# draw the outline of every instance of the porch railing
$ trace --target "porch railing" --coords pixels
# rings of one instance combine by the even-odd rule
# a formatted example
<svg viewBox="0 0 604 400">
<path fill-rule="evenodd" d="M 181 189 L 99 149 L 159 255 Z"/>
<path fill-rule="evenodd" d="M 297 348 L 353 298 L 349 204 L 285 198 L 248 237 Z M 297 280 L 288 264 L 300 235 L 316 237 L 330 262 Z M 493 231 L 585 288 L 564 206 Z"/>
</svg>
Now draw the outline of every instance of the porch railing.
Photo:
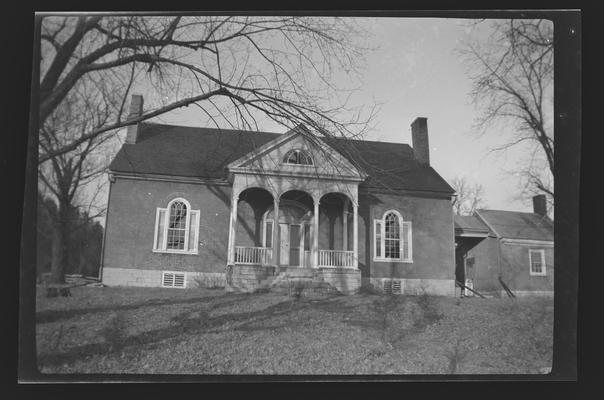
<svg viewBox="0 0 604 400">
<path fill-rule="evenodd" d="M 350 268 L 354 268 L 354 251 L 334 250 L 319 250 L 319 254 L 318 267 L 331 267 Z"/>
<path fill-rule="evenodd" d="M 235 264 L 261 265 L 265 265 L 270 264 L 272 256 L 272 248 L 264 247 L 255 247 L 235 246 Z"/>
</svg>

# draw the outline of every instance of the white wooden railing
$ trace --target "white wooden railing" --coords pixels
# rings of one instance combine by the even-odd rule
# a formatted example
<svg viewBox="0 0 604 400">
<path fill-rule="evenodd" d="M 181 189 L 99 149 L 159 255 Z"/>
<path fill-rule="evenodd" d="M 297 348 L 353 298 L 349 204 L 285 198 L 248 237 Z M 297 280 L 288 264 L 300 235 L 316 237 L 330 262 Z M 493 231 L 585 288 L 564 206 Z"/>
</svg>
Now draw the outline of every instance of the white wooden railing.
<svg viewBox="0 0 604 400">
<path fill-rule="evenodd" d="M 331 267 L 350 268 L 354 268 L 354 251 L 334 250 L 319 250 L 319 254 L 318 267 Z"/>
<path fill-rule="evenodd" d="M 270 264 L 272 256 L 272 248 L 262 247 L 253 247 L 235 246 L 235 264 L 265 265 Z"/>
</svg>

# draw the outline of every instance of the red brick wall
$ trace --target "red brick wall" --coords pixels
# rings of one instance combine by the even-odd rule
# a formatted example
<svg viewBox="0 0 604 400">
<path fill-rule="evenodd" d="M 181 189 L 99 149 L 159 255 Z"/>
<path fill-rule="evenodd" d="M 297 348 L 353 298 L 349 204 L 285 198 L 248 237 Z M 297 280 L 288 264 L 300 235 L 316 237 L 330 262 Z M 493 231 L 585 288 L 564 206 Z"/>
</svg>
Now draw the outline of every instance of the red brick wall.
<svg viewBox="0 0 604 400">
<path fill-rule="evenodd" d="M 203 272 L 223 272 L 227 262 L 230 187 L 171 182 L 137 180 L 118 178 L 112 185 L 106 227 L 106 241 L 104 251 L 104 268 L 127 268 L 157 270 L 177 270 Z M 386 194 L 361 194 L 359 212 L 359 266 L 364 277 L 379 278 L 435 279 L 454 279 L 454 235 L 450 200 Z M 200 210 L 199 254 L 194 255 L 152 253 L 156 207 L 165 207 L 173 197 L 185 197 L 190 203 L 192 208 Z M 382 218 L 383 212 L 394 209 L 413 222 L 413 263 L 387 262 L 373 262 L 373 218 Z M 254 240 L 256 229 L 253 207 L 241 200 L 238 207 L 237 245 L 259 245 Z M 333 243 L 336 249 L 342 249 L 341 218 L 337 218 L 333 221 L 334 227 Z M 348 222 L 349 250 L 353 250 L 352 215 Z M 320 238 L 320 248 L 329 248 L 330 238 L 323 233 Z M 330 220 L 322 212 L 321 217 L 321 230 L 325 232 Z M 240 221 L 248 221 L 252 224 L 246 228 Z"/>
<path fill-rule="evenodd" d="M 454 279 L 455 265 L 453 214 L 450 200 L 406 195 L 374 194 L 365 196 L 361 201 L 365 201 L 368 206 L 362 208 L 362 218 L 366 223 L 364 229 L 364 239 L 359 234 L 359 241 L 371 250 L 360 252 L 364 264 L 371 266 L 364 276 L 374 278 L 440 279 Z M 384 213 L 392 209 L 397 210 L 402 216 L 404 220 L 412 220 L 413 263 L 374 261 L 373 234 L 373 220 L 382 218 Z"/>
<path fill-rule="evenodd" d="M 526 291 L 554 291 L 554 251 L 553 247 L 545 248 L 538 245 L 531 245 L 501 244 L 502 258 L 502 275 L 504 280 L 511 290 Z M 529 249 L 545 249 L 546 272 L 545 276 L 530 276 L 529 253 Z"/>
<path fill-rule="evenodd" d="M 474 268 L 473 287 L 478 291 L 490 292 L 504 290 L 498 280 L 500 272 L 498 253 L 499 239 L 492 237 L 487 237 L 467 252 L 467 257 L 475 257 Z"/>
<path fill-rule="evenodd" d="M 104 268 L 129 268 L 153 270 L 175 270 L 205 272 L 223 272 L 227 261 L 228 229 L 230 210 L 229 203 L 231 188 L 227 186 L 216 186 L 171 182 L 138 180 L 118 178 L 112 184 L 106 224 L 106 239 L 104 251 Z M 156 212 L 157 207 L 166 207 L 169 201 L 176 197 L 182 197 L 189 201 L 193 210 L 200 210 L 199 251 L 197 255 L 152 253 Z"/>
<path fill-rule="evenodd" d="M 553 248 L 501 243 L 499 239 L 490 236 L 468 251 L 467 256 L 475 258 L 475 274 L 473 283 L 476 290 L 487 292 L 504 290 L 498 279 L 499 274 L 512 291 L 553 291 Z M 545 249 L 546 271 L 546 276 L 530 276 L 529 253 L 530 248 L 535 249 Z"/>
</svg>

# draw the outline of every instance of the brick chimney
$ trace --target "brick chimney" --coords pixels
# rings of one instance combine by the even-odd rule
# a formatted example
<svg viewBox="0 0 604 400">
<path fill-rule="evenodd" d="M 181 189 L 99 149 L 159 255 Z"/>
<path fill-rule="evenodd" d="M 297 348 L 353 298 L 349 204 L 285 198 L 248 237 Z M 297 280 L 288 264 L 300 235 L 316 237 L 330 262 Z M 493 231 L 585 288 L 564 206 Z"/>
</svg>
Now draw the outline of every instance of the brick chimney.
<svg viewBox="0 0 604 400">
<path fill-rule="evenodd" d="M 427 124 L 427 118 L 423 117 L 418 117 L 411 123 L 412 139 L 412 144 L 414 152 L 415 158 L 421 163 L 429 165 L 430 164 L 429 157 L 429 146 Z"/>
<path fill-rule="evenodd" d="M 133 119 L 142 115 L 143 111 L 143 95 L 131 95 L 131 101 L 129 111 L 128 120 Z M 137 142 L 137 138 L 139 129 L 139 124 L 137 123 L 127 127 L 126 143 L 133 144 Z"/>
<path fill-rule="evenodd" d="M 548 213 L 547 212 L 546 195 L 542 194 L 538 195 L 533 196 L 533 207 L 534 213 L 544 216 Z"/>
</svg>

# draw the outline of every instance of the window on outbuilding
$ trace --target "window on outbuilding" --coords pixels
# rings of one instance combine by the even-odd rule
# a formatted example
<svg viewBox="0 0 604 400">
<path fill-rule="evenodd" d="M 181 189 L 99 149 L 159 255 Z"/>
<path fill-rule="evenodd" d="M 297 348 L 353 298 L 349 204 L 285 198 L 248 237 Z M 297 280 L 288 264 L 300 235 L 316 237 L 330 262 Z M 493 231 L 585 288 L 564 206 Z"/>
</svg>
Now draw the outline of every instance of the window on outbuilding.
<svg viewBox="0 0 604 400">
<path fill-rule="evenodd" d="M 313 165 L 312 159 L 306 151 L 298 149 L 294 149 L 287 152 L 282 162 L 289 164 L 308 165 Z"/>
<path fill-rule="evenodd" d="M 543 249 L 529 249 L 530 275 L 541 276 L 546 275 L 545 250 Z"/>
<path fill-rule="evenodd" d="M 374 257 L 375 261 L 391 261 L 412 262 L 412 234 L 411 232 L 412 226 L 410 221 L 404 221 L 401 215 L 395 209 L 384 213 L 383 218 L 374 220 Z"/>
<path fill-rule="evenodd" d="M 158 252 L 178 253 L 197 254 L 198 249 L 199 219 L 200 210 L 192 210 L 188 202 L 185 199 L 179 198 L 171 201 L 166 208 L 157 208 L 156 216 L 154 242 L 153 251 Z"/>
</svg>

